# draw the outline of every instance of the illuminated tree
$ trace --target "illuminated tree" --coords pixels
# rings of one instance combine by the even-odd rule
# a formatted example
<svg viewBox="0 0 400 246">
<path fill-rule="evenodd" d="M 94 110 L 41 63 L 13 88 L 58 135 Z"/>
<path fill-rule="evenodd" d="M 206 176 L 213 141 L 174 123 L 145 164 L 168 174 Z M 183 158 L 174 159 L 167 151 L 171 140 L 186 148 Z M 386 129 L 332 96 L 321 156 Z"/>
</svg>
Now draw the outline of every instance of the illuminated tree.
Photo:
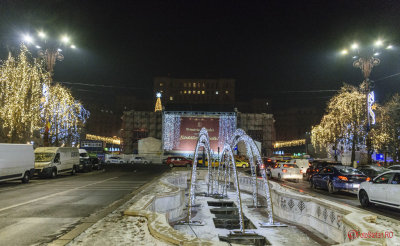
<svg viewBox="0 0 400 246">
<path fill-rule="evenodd" d="M 373 147 L 378 151 L 389 152 L 393 158 L 398 157 L 396 158 L 400 159 L 400 95 L 396 94 L 383 106 L 378 106 L 376 110 L 376 126 L 371 130 L 372 140 Z"/>
<path fill-rule="evenodd" d="M 81 104 L 73 98 L 69 90 L 57 83 L 54 85 L 49 87 L 48 92 L 45 93 L 45 102 L 43 106 L 44 112 L 44 120 L 49 122 L 50 126 L 49 135 L 50 139 L 50 143 L 57 146 L 61 143 L 68 144 L 75 142 L 79 139 L 79 133 L 89 115 L 89 112 L 85 110 Z"/>
<path fill-rule="evenodd" d="M 57 145 L 61 143 L 69 144 L 78 139 L 78 135 L 85 122 L 89 115 L 79 102 L 74 99 L 69 90 L 58 84 L 52 85 L 50 74 L 44 70 L 44 64 L 37 60 L 29 58 L 29 54 L 25 46 L 22 46 L 20 53 L 16 59 L 10 54 L 8 58 L 0 67 L 0 130 L 2 141 L 6 141 L 12 143 L 25 143 L 41 133 L 43 134 L 46 123 L 49 122 L 51 127 L 50 131 L 51 143 Z"/>
<path fill-rule="evenodd" d="M 356 147 L 365 143 L 366 132 L 364 126 L 365 126 L 366 112 L 366 97 L 364 91 L 364 85 L 362 84 L 360 88 L 345 84 L 335 96 L 331 98 L 327 105 L 326 112 L 322 119 L 320 124 L 312 128 L 312 142 L 315 148 L 326 147 L 332 145 L 336 149 L 339 143 L 343 146 L 351 146 L 352 155 L 351 160 L 352 164 L 355 159 L 355 153 Z"/>
<path fill-rule="evenodd" d="M 40 103 L 42 92 L 42 84 L 50 82 L 50 77 L 48 73 L 43 72 L 42 66 L 37 60 L 29 61 L 27 54 L 27 49 L 23 46 L 18 57 L 15 58 L 10 55 L 0 68 L 0 115 L 2 136 L 4 141 L 12 142 L 25 142 L 32 137 L 35 130 L 38 130 L 41 121 L 40 114 Z"/>
</svg>

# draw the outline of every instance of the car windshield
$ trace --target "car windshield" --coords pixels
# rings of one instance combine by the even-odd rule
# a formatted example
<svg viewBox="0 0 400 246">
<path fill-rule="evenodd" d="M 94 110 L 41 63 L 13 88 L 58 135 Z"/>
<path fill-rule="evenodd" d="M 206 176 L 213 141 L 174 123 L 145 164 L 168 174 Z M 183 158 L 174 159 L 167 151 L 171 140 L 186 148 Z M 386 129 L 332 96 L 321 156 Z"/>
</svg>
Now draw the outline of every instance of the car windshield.
<svg viewBox="0 0 400 246">
<path fill-rule="evenodd" d="M 86 153 L 80 153 L 80 157 L 88 157 L 88 154 Z"/>
<path fill-rule="evenodd" d="M 294 164 L 283 164 L 283 167 L 286 168 L 298 168 L 298 166 Z"/>
<path fill-rule="evenodd" d="M 54 153 L 35 153 L 35 161 L 38 162 L 47 162 L 52 161 L 54 157 Z"/>
<path fill-rule="evenodd" d="M 360 175 L 364 174 L 357 169 L 349 167 L 345 167 L 347 168 L 342 168 L 338 171 L 341 173 L 347 175 Z"/>
</svg>

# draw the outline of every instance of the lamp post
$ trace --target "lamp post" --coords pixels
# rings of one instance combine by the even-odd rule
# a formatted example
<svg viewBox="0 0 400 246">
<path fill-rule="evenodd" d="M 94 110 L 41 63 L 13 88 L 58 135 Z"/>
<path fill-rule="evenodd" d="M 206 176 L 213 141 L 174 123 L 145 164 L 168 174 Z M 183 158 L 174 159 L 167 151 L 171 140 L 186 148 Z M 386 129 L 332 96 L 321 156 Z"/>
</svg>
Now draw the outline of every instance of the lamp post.
<svg viewBox="0 0 400 246">
<path fill-rule="evenodd" d="M 60 48 L 66 49 L 64 48 L 76 49 L 75 45 L 71 43 L 70 37 L 66 35 L 62 35 L 59 39 L 49 37 L 45 32 L 39 31 L 36 36 L 32 36 L 28 34 L 23 35 L 23 43 L 29 46 L 33 46 L 37 51 L 39 57 L 45 61 L 47 71 L 48 71 L 52 76 L 54 72 L 54 68 L 56 61 L 61 61 L 65 58 L 61 52 L 64 51 Z"/>
<path fill-rule="evenodd" d="M 351 45 L 351 51 L 355 54 L 353 57 L 354 61 L 353 66 L 360 69 L 364 78 L 366 99 L 366 144 L 368 156 L 368 164 L 372 163 L 372 149 L 370 136 L 369 132 L 371 128 L 371 125 L 375 125 L 375 115 L 372 109 L 372 105 L 375 101 L 374 92 L 370 90 L 374 87 L 370 85 L 371 81 L 370 82 L 369 77 L 372 71 L 373 67 L 380 65 L 380 59 L 376 56 L 379 56 L 384 45 L 384 42 L 381 40 L 377 40 L 371 48 L 362 49 L 356 42 Z M 341 55 L 345 55 L 349 54 L 349 50 L 345 49 L 341 51 Z M 385 49 L 389 50 L 394 47 L 391 45 L 387 45 Z"/>
<path fill-rule="evenodd" d="M 62 61 L 64 58 L 61 48 L 67 48 L 76 49 L 76 45 L 72 44 L 70 38 L 66 35 L 61 36 L 59 39 L 50 38 L 45 32 L 39 31 L 35 37 L 29 34 L 23 35 L 22 40 L 23 43 L 28 46 L 33 46 L 37 51 L 39 57 L 45 61 L 47 71 L 50 73 L 50 79 L 52 82 L 52 77 L 54 73 L 54 68 L 56 61 Z M 44 134 L 43 136 L 44 146 L 49 146 L 49 131 L 51 126 L 50 122 L 47 118 L 47 110 L 45 110 L 44 115 L 45 121 Z M 58 130 L 56 130 L 56 142 L 58 145 Z M 46 101 L 44 97 L 41 102 L 43 103 Z"/>
</svg>

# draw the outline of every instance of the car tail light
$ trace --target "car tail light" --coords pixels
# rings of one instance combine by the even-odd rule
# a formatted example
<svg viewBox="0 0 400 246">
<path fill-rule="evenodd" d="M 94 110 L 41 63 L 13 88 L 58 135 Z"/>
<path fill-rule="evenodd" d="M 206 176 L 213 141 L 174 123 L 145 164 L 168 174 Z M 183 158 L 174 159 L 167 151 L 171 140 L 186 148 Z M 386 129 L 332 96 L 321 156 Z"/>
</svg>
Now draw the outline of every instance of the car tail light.
<svg viewBox="0 0 400 246">
<path fill-rule="evenodd" d="M 366 179 L 367 182 L 371 180 L 370 176 L 369 178 L 368 176 Z"/>
<path fill-rule="evenodd" d="M 348 178 L 344 176 L 338 176 L 339 179 L 343 181 L 348 181 Z"/>
<path fill-rule="evenodd" d="M 263 164 L 261 164 L 260 167 L 260 169 L 265 169 L 265 165 Z"/>
<path fill-rule="evenodd" d="M 283 169 L 282 172 L 285 173 L 288 171 L 285 169 Z"/>
<path fill-rule="evenodd" d="M 319 172 L 319 169 L 316 169 L 316 172 Z"/>
</svg>

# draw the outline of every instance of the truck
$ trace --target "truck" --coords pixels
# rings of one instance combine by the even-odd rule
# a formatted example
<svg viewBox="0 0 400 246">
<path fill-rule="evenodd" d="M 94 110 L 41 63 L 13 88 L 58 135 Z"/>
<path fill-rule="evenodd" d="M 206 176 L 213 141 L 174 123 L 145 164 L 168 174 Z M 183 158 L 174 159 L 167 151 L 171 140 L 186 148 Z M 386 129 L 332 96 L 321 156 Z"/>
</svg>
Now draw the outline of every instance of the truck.
<svg viewBox="0 0 400 246">
<path fill-rule="evenodd" d="M 29 144 L 10 144 L 0 143 L 0 181 L 18 180 L 19 179 L 24 183 L 28 183 L 33 175 L 34 173 L 34 153 L 33 146 Z"/>
<path fill-rule="evenodd" d="M 35 158 L 35 174 L 40 176 L 44 176 L 54 178 L 59 174 L 64 173 L 69 173 L 74 176 L 79 166 L 79 152 L 78 148 L 70 147 L 40 147 L 34 150 Z"/>
</svg>

